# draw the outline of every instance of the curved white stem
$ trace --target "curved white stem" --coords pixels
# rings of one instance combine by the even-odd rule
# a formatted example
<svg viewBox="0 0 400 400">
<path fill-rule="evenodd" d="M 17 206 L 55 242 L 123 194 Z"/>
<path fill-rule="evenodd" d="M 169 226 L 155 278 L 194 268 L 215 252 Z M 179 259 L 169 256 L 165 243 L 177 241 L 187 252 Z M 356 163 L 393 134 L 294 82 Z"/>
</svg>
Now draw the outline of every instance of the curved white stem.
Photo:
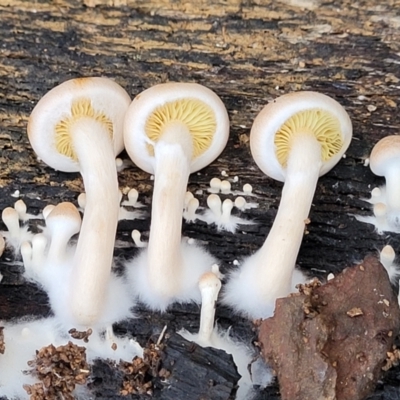
<svg viewBox="0 0 400 400">
<path fill-rule="evenodd" d="M 15 209 L 11 207 L 8 207 L 3 210 L 2 215 L 2 220 L 3 222 L 6 226 L 8 230 L 9 236 L 12 239 L 19 239 L 20 237 L 20 226 L 18 213 Z"/>
<path fill-rule="evenodd" d="M 43 270 L 45 262 L 45 252 L 47 245 L 47 239 L 45 235 L 41 233 L 37 233 L 39 234 L 35 234 L 32 240 L 32 265 L 36 273 L 39 275 Z"/>
<path fill-rule="evenodd" d="M 386 204 L 389 210 L 395 210 L 400 215 L 400 162 L 399 165 L 392 163 L 385 173 L 386 189 Z"/>
<path fill-rule="evenodd" d="M 308 217 L 318 178 L 321 165 L 321 146 L 315 138 L 306 134 L 295 138 L 292 144 L 286 171 L 286 178 L 278 211 L 272 227 L 264 244 L 257 254 L 258 274 L 255 281 L 259 291 L 266 300 L 270 301 L 286 295 L 290 292 L 292 275 L 304 232 L 305 221 Z"/>
<path fill-rule="evenodd" d="M 225 199 L 222 204 L 221 218 L 220 221 L 221 224 L 227 224 L 230 222 L 231 216 L 231 212 L 233 208 L 234 204 L 231 199 Z"/>
<path fill-rule="evenodd" d="M 105 299 L 105 295 L 112 264 L 113 252 L 119 212 L 119 192 L 113 145 L 107 129 L 101 124 L 88 118 L 77 121 L 71 131 L 74 148 L 77 154 L 84 183 L 86 195 L 86 207 L 74 259 L 69 291 L 70 297 L 70 306 L 73 316 L 79 324 L 89 326 L 95 323 L 102 311 Z"/>
<path fill-rule="evenodd" d="M 388 167 L 385 174 L 386 186 L 386 194 L 387 216 L 387 221 L 390 227 L 397 229 L 400 229 L 400 162 L 392 162 Z"/>
<path fill-rule="evenodd" d="M 148 245 L 148 276 L 149 284 L 160 296 L 173 297 L 178 294 L 181 288 L 182 265 L 181 246 L 182 213 L 189 175 L 193 148 L 192 138 L 186 127 L 178 122 L 167 124 L 159 141 L 154 145 L 155 159 L 154 171 L 155 179 L 153 195 L 150 233 Z"/>
<path fill-rule="evenodd" d="M 202 302 L 201 306 L 200 325 L 198 336 L 198 342 L 202 345 L 211 346 L 211 338 L 214 327 L 215 311 L 218 295 L 221 288 L 221 282 L 215 273 L 210 271 L 205 273 L 200 279 L 199 286 L 201 293 Z"/>
<path fill-rule="evenodd" d="M 21 246 L 20 250 L 25 270 L 30 272 L 32 269 L 32 246 L 30 242 L 26 241 L 21 244 Z"/>
<path fill-rule="evenodd" d="M 221 198 L 216 194 L 212 194 L 207 197 L 207 204 L 209 208 L 212 212 L 216 219 L 218 220 L 221 218 L 222 214 L 222 205 Z"/>
</svg>

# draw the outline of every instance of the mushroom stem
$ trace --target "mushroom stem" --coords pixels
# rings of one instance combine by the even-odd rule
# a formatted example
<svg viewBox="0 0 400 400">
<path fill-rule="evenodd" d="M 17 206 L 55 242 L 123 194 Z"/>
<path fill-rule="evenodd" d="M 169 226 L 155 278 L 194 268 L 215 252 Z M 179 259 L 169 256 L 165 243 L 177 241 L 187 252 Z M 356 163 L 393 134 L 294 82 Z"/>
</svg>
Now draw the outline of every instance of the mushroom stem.
<svg viewBox="0 0 400 400">
<path fill-rule="evenodd" d="M 389 169 L 388 167 L 385 174 L 386 188 L 386 203 L 388 211 L 400 216 L 400 186 L 399 182 L 400 172 L 400 165 L 393 163 Z"/>
<path fill-rule="evenodd" d="M 103 308 L 107 283 L 109 279 L 112 262 L 114 244 L 118 220 L 119 206 L 119 195 L 117 175 L 113 145 L 109 132 L 103 124 L 88 118 L 82 118 L 73 125 L 71 132 L 74 149 L 78 157 L 86 194 L 86 203 L 85 212 L 74 258 L 70 286 L 70 305 L 72 314 L 79 324 L 89 326 L 95 322 Z"/>
<path fill-rule="evenodd" d="M 268 236 L 258 254 L 259 266 L 259 273 L 256 283 L 260 292 L 268 299 L 285 296 L 290 292 L 292 275 L 304 232 L 305 222 L 309 214 L 321 166 L 321 144 L 311 135 L 304 134 L 296 136 L 293 140 L 287 164 L 286 177 L 282 192 L 281 200 L 275 220 Z"/>
<path fill-rule="evenodd" d="M 182 274 L 181 237 L 182 221 L 182 211 L 184 207 L 184 202 L 190 171 L 190 164 L 193 148 L 192 138 L 186 126 L 178 121 L 167 124 L 159 141 L 154 145 L 155 161 L 154 172 L 155 178 L 150 232 L 148 246 L 148 275 L 149 283 L 158 294 L 170 298 L 178 294 L 181 286 L 179 279 Z"/>
<path fill-rule="evenodd" d="M 214 327 L 215 312 L 216 304 L 221 286 L 221 281 L 215 273 L 210 271 L 205 273 L 200 279 L 199 284 L 199 288 L 201 292 L 202 303 L 201 305 L 200 326 L 198 336 L 198 342 L 201 344 L 210 345 L 211 338 Z"/>
</svg>

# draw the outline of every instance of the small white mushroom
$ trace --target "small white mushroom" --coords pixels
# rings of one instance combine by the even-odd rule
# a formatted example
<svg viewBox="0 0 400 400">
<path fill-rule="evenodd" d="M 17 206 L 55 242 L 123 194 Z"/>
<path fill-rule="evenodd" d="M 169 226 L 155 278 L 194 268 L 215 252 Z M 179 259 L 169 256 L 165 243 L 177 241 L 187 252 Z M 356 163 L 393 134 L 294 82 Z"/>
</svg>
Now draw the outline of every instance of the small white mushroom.
<svg viewBox="0 0 400 400">
<path fill-rule="evenodd" d="M 218 349 L 224 350 L 227 354 L 231 354 L 236 365 L 241 378 L 238 383 L 239 388 L 236 395 L 236 399 L 241 400 L 246 400 L 252 397 L 250 394 L 254 384 L 264 387 L 270 383 L 272 379 L 272 374 L 261 359 L 255 362 L 251 350 L 243 343 L 234 341 L 229 337 L 230 330 L 223 332 L 214 327 L 214 323 L 217 299 L 221 286 L 221 280 L 222 276 L 219 272 L 218 265 L 213 265 L 212 271 L 207 272 L 199 279 L 199 287 L 202 299 L 199 330 L 197 334 L 192 334 L 184 330 L 177 332 L 188 340 L 193 341 L 203 347 L 212 347 Z"/>
<path fill-rule="evenodd" d="M 184 201 L 184 205 L 186 209 L 188 205 L 190 201 L 190 200 L 194 198 L 194 194 L 193 196 L 192 192 L 188 191 L 185 194 Z"/>
<path fill-rule="evenodd" d="M 13 208 L 11 207 L 6 207 L 2 212 L 2 220 L 5 225 L 6 225 L 8 232 L 8 237 L 12 239 L 19 239 L 20 237 L 20 225 L 18 212 Z"/>
<path fill-rule="evenodd" d="M 86 206 L 86 193 L 83 192 L 78 195 L 77 201 L 79 206 L 82 211 L 84 211 Z"/>
<path fill-rule="evenodd" d="M 123 160 L 120 158 L 116 158 L 115 160 L 117 171 L 120 172 L 124 169 L 125 166 Z"/>
<path fill-rule="evenodd" d="M 199 206 L 199 201 L 198 199 L 193 197 L 193 198 L 190 199 L 186 207 L 185 208 L 184 215 L 183 215 L 185 219 L 187 222 L 191 222 L 195 221 L 197 217 L 196 212 Z"/>
<path fill-rule="evenodd" d="M 207 197 L 207 204 L 212 213 L 214 214 L 217 219 L 221 218 L 222 214 L 222 204 L 221 199 L 218 195 L 214 194 L 212 194 Z"/>
<path fill-rule="evenodd" d="M 234 204 L 236 208 L 237 208 L 243 211 L 246 207 L 246 203 L 247 203 L 244 197 L 240 196 L 238 196 L 235 200 Z"/>
<path fill-rule="evenodd" d="M 221 282 L 217 274 L 212 271 L 208 271 L 199 279 L 199 287 L 201 294 L 202 303 L 201 304 L 201 309 L 200 326 L 198 336 L 198 343 L 204 346 L 210 345 L 212 342 L 211 338 L 214 327 L 215 312 L 218 295 L 221 288 Z M 218 266 L 216 266 L 217 268 L 216 272 L 219 273 Z"/>
<path fill-rule="evenodd" d="M 375 224 L 376 227 L 379 233 L 385 230 L 386 230 L 387 224 L 386 215 L 387 217 L 387 208 L 385 204 L 380 202 L 373 205 L 373 212 L 376 219 Z"/>
<path fill-rule="evenodd" d="M 380 261 L 381 263 L 385 268 L 388 274 L 390 280 L 393 284 L 396 283 L 399 277 L 400 273 L 400 269 L 394 262 L 396 254 L 392 246 L 386 244 L 380 252 Z"/>
<path fill-rule="evenodd" d="M 14 253 L 18 255 L 20 248 L 21 244 L 25 241 L 30 241 L 34 235 L 28 230 L 28 225 L 22 225 L 20 224 L 18 212 L 12 207 L 6 207 L 2 212 L 2 222 L 7 226 L 7 231 L 3 231 L 2 234 L 6 241 L 6 246 L 11 247 Z"/>
<path fill-rule="evenodd" d="M 230 223 L 231 219 L 231 212 L 233 208 L 234 204 L 231 199 L 225 199 L 222 204 L 222 208 L 220 224 L 222 225 L 226 225 Z"/>
<path fill-rule="evenodd" d="M 81 226 L 81 217 L 77 208 L 71 202 L 62 202 L 55 207 L 46 218 L 46 232 L 50 237 L 50 244 L 47 257 L 47 261 L 53 264 L 61 263 L 65 261 L 67 248 L 69 242 L 73 235 L 77 234 L 80 230 Z"/>
<path fill-rule="evenodd" d="M 210 210 L 206 210 L 205 214 L 202 216 L 198 215 L 197 218 L 206 222 L 209 224 L 215 223 L 219 231 L 220 230 L 225 230 L 234 233 L 236 230 L 239 224 L 246 225 L 255 223 L 252 221 L 243 219 L 236 216 L 231 215 L 231 212 L 235 204 L 230 199 L 226 199 L 222 203 L 219 196 L 215 194 L 210 194 L 207 199 L 207 204 Z"/>
<path fill-rule="evenodd" d="M 137 230 L 132 230 L 131 235 L 132 238 L 136 246 L 140 248 L 148 246 L 147 245 L 147 243 L 142 241 L 141 238 L 141 233 Z"/>
<path fill-rule="evenodd" d="M 383 266 L 388 270 L 392 265 L 394 261 L 395 257 L 395 252 L 392 246 L 386 244 L 380 252 L 380 261 Z"/>
<path fill-rule="evenodd" d="M 229 194 L 231 191 L 231 183 L 227 180 L 223 180 L 221 181 L 221 185 L 220 187 L 221 193 L 225 194 Z"/>
<path fill-rule="evenodd" d="M 375 187 L 371 192 L 371 201 L 374 202 L 375 202 L 375 199 L 379 199 L 381 197 L 382 193 L 381 189 L 377 187 Z"/>
<path fill-rule="evenodd" d="M 17 212 L 19 217 L 19 220 L 24 221 L 28 220 L 29 218 L 27 215 L 27 207 L 25 203 L 21 198 L 14 203 L 14 208 Z"/>
<path fill-rule="evenodd" d="M 128 195 L 128 200 L 130 205 L 135 206 L 137 202 L 139 194 L 139 192 L 135 189 L 133 188 L 129 190 Z"/>
<path fill-rule="evenodd" d="M 370 168 L 375 175 L 384 176 L 386 181 L 386 194 L 387 218 L 388 224 L 396 229 L 400 229 L 400 136 L 393 135 L 382 138 L 374 147 L 370 156 Z"/>
<path fill-rule="evenodd" d="M 243 187 L 243 192 L 248 195 L 250 195 L 251 194 L 253 189 L 251 184 L 244 184 Z"/>
<path fill-rule="evenodd" d="M 207 190 L 211 193 L 219 193 L 219 192 L 221 188 L 221 181 L 219 178 L 215 177 L 211 179 L 209 184 L 210 188 Z"/>
</svg>

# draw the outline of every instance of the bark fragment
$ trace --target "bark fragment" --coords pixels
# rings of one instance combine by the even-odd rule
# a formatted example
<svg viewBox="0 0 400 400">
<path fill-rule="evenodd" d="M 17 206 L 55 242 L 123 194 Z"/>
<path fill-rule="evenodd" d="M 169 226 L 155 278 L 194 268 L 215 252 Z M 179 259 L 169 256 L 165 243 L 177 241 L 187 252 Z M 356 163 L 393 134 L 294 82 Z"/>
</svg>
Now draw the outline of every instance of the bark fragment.
<svg viewBox="0 0 400 400">
<path fill-rule="evenodd" d="M 400 327 L 400 313 L 397 299 L 392 289 L 386 271 L 376 258 L 369 256 L 359 265 L 348 268 L 324 285 L 313 284 L 301 289 L 300 293 L 276 301 L 275 316 L 262 322 L 259 332 L 259 339 L 265 360 L 272 365 L 278 376 L 282 400 L 288 399 L 292 400 L 309 398 L 351 400 L 363 399 L 372 392 L 381 376 L 387 355 L 392 349 L 393 344 Z"/>
</svg>

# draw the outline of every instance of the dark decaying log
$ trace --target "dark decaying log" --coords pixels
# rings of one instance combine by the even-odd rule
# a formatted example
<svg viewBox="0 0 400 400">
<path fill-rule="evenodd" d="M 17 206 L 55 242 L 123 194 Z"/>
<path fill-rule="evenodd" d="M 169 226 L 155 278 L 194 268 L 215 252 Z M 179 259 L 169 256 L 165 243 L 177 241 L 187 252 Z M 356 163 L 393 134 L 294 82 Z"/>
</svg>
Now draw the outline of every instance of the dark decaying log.
<svg viewBox="0 0 400 400">
<path fill-rule="evenodd" d="M 238 175 L 239 183 L 233 183 L 233 190 L 240 190 L 245 182 L 253 185 L 259 207 L 242 213 L 244 217 L 256 220 L 258 224 L 242 226 L 236 234 L 221 232 L 203 223 L 184 224 L 183 234 L 205 242 L 212 253 L 221 260 L 221 270 L 226 272 L 233 268 L 233 261 L 249 254 L 261 246 L 270 228 L 278 206 L 282 184 L 264 176 L 253 162 L 248 146 L 248 137 L 252 121 L 265 103 L 282 94 L 296 90 L 316 90 L 333 97 L 346 107 L 354 124 L 354 139 L 344 159 L 318 183 L 307 229 L 298 259 L 298 266 L 312 275 L 324 277 L 330 272 L 336 273 L 389 243 L 400 252 L 400 236 L 395 234 L 378 235 L 371 226 L 355 221 L 353 214 L 371 214 L 369 206 L 359 198 L 367 198 L 372 187 L 384 183 L 383 178 L 375 177 L 364 163 L 374 143 L 386 135 L 399 133 L 400 117 L 398 112 L 400 45 L 398 0 L 379 1 L 267 0 L 230 0 L 189 2 L 130 0 L 118 2 L 66 0 L 47 1 L 1 0 L 0 9 L 0 210 L 17 200 L 11 196 L 18 189 L 30 212 L 37 214 L 48 204 L 75 200 L 83 188 L 80 175 L 56 172 L 37 160 L 27 140 L 26 125 L 29 114 L 36 103 L 48 90 L 67 79 L 83 76 L 106 76 L 114 78 L 133 97 L 152 84 L 169 81 L 199 82 L 214 90 L 224 100 L 231 119 L 231 132 L 228 146 L 219 159 L 199 173 L 190 177 L 189 191 L 204 191 L 196 196 L 205 207 L 209 180 L 225 171 L 232 178 Z M 21 278 L 22 266 L 9 250 L 0 258 L 0 271 L 3 277 L 0 287 L 0 319 L 7 320 L 29 315 L 41 316 L 49 313 L 46 294 Z M 141 310 L 138 319 L 117 325 L 121 333 L 128 332 L 146 344 L 151 335 L 159 333 L 166 323 L 171 334 L 182 327 L 194 332 L 198 327 L 199 307 L 191 305 L 173 307 L 164 315 Z M 140 191 L 140 199 L 150 210 L 152 185 L 149 175 L 130 164 L 119 176 L 121 188 L 134 187 Z M 124 221 L 119 224 L 117 239 L 128 246 L 115 249 L 118 265 L 138 252 L 129 239 L 131 230 L 137 229 L 148 235 L 149 217 L 143 220 Z M 250 343 L 254 336 L 251 323 L 234 315 L 225 307 L 217 307 L 217 319 L 224 329 L 232 324 L 232 334 Z M 397 368 L 387 372 L 370 399 L 387 399 L 400 397 L 400 383 Z M 194 388 L 176 370 L 176 400 L 195 399 L 191 394 Z M 107 389 L 112 399 L 114 373 L 99 365 L 107 377 L 95 387 L 100 399 Z M 278 388 L 276 384 L 259 393 L 258 399 L 279 399 Z M 215 351 L 206 349 L 198 364 L 201 371 L 209 365 L 206 357 L 215 357 Z M 198 387 L 206 387 L 208 375 L 197 374 Z M 226 395 L 234 380 L 231 374 L 223 385 Z M 220 371 L 213 371 L 220 377 L 224 375 L 222 364 L 216 364 Z M 190 353 L 180 349 L 187 362 L 191 362 Z M 157 388 L 154 396 L 163 396 Z M 127 162 L 127 154 L 120 156 Z"/>
</svg>

